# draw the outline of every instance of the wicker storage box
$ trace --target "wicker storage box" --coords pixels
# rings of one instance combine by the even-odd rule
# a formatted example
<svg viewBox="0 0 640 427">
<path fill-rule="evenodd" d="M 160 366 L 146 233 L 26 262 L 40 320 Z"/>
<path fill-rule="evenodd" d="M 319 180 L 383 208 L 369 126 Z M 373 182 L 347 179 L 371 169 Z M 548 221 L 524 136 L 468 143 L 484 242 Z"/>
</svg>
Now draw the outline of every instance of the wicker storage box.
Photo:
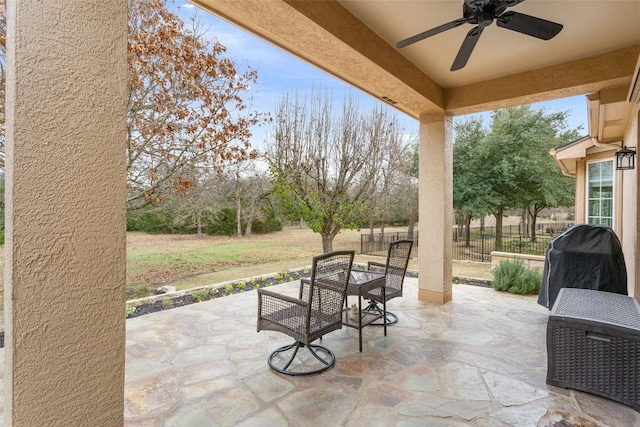
<svg viewBox="0 0 640 427">
<path fill-rule="evenodd" d="M 640 412 L 640 305 L 636 299 L 623 295 L 600 291 L 570 288 L 563 288 L 560 292 L 549 317 L 547 328 L 547 350 L 548 360 L 547 383 L 559 387 L 576 389 L 608 398 L 630 406 Z"/>
</svg>

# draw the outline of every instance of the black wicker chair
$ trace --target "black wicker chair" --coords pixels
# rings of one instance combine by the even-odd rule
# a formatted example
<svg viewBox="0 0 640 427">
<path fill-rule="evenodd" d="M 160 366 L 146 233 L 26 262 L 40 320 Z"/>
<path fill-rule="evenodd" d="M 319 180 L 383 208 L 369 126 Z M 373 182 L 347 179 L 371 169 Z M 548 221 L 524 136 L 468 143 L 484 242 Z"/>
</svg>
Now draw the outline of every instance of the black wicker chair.
<svg viewBox="0 0 640 427">
<path fill-rule="evenodd" d="M 385 298 L 388 302 L 391 298 L 402 297 L 404 279 L 413 244 L 413 240 L 398 240 L 392 242 L 389 247 L 386 264 L 374 262 L 369 262 L 367 266 L 367 270 L 376 269 L 383 270 L 385 274 Z M 377 303 L 383 303 L 382 288 L 376 288 L 363 296 L 370 301 L 364 311 L 374 311 L 380 314 L 384 312 Z M 387 311 L 387 325 L 397 323 L 398 319 L 396 315 Z M 383 325 L 383 322 L 379 320 L 371 324 L 378 325 Z"/>
<path fill-rule="evenodd" d="M 295 340 L 292 344 L 278 348 L 269 355 L 268 362 L 271 368 L 280 373 L 296 376 L 320 373 L 332 367 L 335 362 L 335 354 L 326 347 L 311 343 L 330 332 L 342 328 L 342 319 L 347 287 L 354 255 L 354 251 L 337 251 L 314 257 L 310 281 L 301 281 L 299 299 L 258 288 L 258 313 L 257 330 L 274 330 L 287 334 Z M 305 346 L 314 358 L 301 356 L 298 350 Z"/>
</svg>

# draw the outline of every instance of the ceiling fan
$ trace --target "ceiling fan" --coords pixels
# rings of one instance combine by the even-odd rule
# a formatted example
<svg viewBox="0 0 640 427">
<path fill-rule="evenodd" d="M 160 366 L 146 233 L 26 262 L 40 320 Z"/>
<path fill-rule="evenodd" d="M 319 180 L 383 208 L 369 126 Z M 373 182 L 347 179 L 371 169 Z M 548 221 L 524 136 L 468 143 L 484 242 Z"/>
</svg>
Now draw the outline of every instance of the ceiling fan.
<svg viewBox="0 0 640 427">
<path fill-rule="evenodd" d="M 396 47 L 401 48 L 448 30 L 467 23 L 477 25 L 468 32 L 450 70 L 455 71 L 465 66 L 483 30 L 495 20 L 498 26 L 504 28 L 544 40 L 548 40 L 556 36 L 562 30 L 563 25 L 536 17 L 512 11 L 505 12 L 507 8 L 514 6 L 525 0 L 464 0 L 463 7 L 463 18 L 458 19 L 431 29 L 408 38 L 397 43 Z"/>
</svg>

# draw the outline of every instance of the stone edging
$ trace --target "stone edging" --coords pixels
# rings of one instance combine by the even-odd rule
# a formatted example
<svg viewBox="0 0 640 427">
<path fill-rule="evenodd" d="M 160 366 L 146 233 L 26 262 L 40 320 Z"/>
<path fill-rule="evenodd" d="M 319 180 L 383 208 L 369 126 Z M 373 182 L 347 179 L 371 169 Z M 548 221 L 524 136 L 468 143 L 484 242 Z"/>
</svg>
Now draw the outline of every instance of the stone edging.
<svg viewBox="0 0 640 427">
<path fill-rule="evenodd" d="M 230 284 L 236 284 L 240 282 L 249 282 L 253 279 L 266 277 L 267 278 L 272 278 L 281 273 L 275 272 L 266 274 L 258 276 L 254 276 L 206 285 L 178 291 L 164 293 L 141 298 L 134 299 L 126 301 L 126 308 L 136 307 L 142 305 L 151 304 L 169 299 L 173 299 L 193 294 L 201 290 L 211 290 L 224 288 Z M 311 269 L 311 265 L 308 266 L 287 270 L 289 272 L 297 272 Z"/>
</svg>

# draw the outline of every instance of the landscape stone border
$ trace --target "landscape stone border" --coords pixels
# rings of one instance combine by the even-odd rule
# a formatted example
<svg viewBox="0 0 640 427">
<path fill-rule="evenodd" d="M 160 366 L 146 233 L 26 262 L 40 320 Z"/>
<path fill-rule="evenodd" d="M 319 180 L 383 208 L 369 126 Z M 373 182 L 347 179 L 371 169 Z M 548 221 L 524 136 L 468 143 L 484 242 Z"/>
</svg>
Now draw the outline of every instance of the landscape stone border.
<svg viewBox="0 0 640 427">
<path fill-rule="evenodd" d="M 126 301 L 126 311 L 132 310 L 131 315 L 127 315 L 127 319 L 155 312 L 199 302 L 192 296 L 199 291 L 208 290 L 211 299 L 256 289 L 256 284 L 266 287 L 297 280 L 304 277 L 309 277 L 311 265 L 278 273 L 273 273 L 211 284 L 179 291 L 168 292 Z M 484 287 L 491 287 L 491 281 L 485 279 L 460 276 L 454 276 L 452 282 Z M 4 348 L 4 327 L 0 324 L 0 348 Z M 407 270 L 406 277 L 418 278 L 418 272 L 414 270 Z M 220 294 L 220 290 L 226 290 L 229 284 L 233 287 L 233 291 Z M 237 285 L 243 281 L 246 285 L 245 289 L 239 289 Z M 366 269 L 365 265 L 355 263 L 353 267 Z M 163 301 L 172 300 L 172 304 L 163 306 Z M 210 295 L 213 290 L 218 290 L 217 295 Z"/>
</svg>

